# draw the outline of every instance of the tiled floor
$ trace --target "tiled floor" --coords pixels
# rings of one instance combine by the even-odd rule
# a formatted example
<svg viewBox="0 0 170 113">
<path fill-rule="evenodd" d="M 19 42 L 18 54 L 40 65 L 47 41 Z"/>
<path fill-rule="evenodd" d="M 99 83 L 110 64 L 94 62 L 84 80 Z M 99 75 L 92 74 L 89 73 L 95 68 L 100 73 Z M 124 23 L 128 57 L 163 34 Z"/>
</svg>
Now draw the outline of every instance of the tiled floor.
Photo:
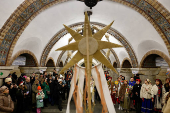
<svg viewBox="0 0 170 113">
<path fill-rule="evenodd" d="M 65 101 L 67 100 L 63 101 L 63 110 L 61 111 L 60 112 L 57 105 L 51 106 L 49 103 L 48 107 L 46 107 L 42 109 L 42 113 L 66 113 L 67 101 Z M 100 102 L 98 101 L 96 101 L 96 105 L 94 107 L 94 112 L 92 113 L 102 113 L 102 106 Z M 74 101 L 71 101 L 70 106 L 70 113 L 76 113 Z M 118 107 L 118 105 L 115 105 L 116 113 L 126 113 L 123 111 L 121 111 L 117 109 Z M 128 113 L 135 113 L 135 111 L 131 111 Z M 30 113 L 35 113 L 33 112 L 32 112 Z M 83 112 L 85 113 L 85 111 Z"/>
</svg>

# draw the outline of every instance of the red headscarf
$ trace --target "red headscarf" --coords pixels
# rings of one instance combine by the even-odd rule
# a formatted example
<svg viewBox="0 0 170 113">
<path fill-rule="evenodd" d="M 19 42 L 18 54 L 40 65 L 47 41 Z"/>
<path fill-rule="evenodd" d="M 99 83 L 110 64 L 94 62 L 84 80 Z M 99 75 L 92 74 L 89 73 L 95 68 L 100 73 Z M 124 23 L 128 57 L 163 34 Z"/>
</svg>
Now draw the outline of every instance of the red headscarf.
<svg viewBox="0 0 170 113">
<path fill-rule="evenodd" d="M 158 90 L 158 96 L 159 102 L 161 97 L 162 99 L 162 81 L 160 79 L 156 79 L 155 81 L 159 81 Z"/>
</svg>

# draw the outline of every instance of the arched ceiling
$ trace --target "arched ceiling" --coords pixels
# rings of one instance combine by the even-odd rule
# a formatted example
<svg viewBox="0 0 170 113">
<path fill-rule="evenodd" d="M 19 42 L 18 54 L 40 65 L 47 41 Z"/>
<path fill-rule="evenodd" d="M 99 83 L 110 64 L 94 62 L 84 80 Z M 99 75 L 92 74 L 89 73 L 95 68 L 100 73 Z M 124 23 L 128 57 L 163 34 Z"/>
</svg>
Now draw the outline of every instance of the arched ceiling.
<svg viewBox="0 0 170 113">
<path fill-rule="evenodd" d="M 93 14 L 90 19 L 91 21 L 105 24 L 109 24 L 111 21 L 115 20 L 114 24 L 111 26 L 120 32 L 127 39 L 135 53 L 137 57 L 138 62 L 140 62 L 142 58 L 148 51 L 153 50 L 158 50 L 164 52 L 168 57 L 169 55 L 167 48 L 164 42 L 158 33 L 149 21 L 140 14 L 133 9 L 118 3 L 110 1 L 100 1 L 92 10 Z M 34 18 L 26 28 L 22 34 L 19 38 L 14 48 L 12 55 L 13 57 L 19 50 L 25 49 L 33 52 L 38 60 L 39 63 L 41 55 L 45 47 L 52 37 L 60 30 L 65 27 L 61 24 L 71 25 L 71 24 L 84 21 L 84 11 L 89 10 L 84 4 L 83 2 L 75 1 L 66 1 L 68 2 L 61 3 L 53 6 L 42 12 Z M 0 18 L 0 29 L 8 18 L 14 11 L 24 0 L 15 0 L 15 2 L 10 0 L 0 0 L 0 14 L 2 18 Z M 52 49 L 48 57 L 52 57 L 56 62 L 58 55 L 62 52 L 58 51 L 53 51 L 62 46 L 67 44 L 70 37 L 64 37 L 60 40 L 57 43 Z M 114 49 L 121 63 L 124 58 L 129 57 L 125 49 L 123 48 Z M 170 11 L 170 7 L 169 0 L 157 0 L 161 3 Z M 64 55 L 62 59 L 66 59 Z"/>
</svg>

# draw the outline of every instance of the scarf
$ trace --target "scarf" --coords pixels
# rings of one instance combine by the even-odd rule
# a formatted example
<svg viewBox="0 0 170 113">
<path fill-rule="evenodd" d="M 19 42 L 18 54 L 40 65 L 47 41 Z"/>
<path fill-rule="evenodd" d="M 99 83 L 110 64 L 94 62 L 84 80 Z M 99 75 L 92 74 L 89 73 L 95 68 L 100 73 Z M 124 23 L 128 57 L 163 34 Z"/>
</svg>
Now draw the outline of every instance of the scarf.
<svg viewBox="0 0 170 113">
<path fill-rule="evenodd" d="M 160 98 L 162 98 L 162 81 L 160 79 L 156 79 L 158 82 L 159 80 L 159 85 L 157 85 L 158 89 L 158 99 L 160 103 Z"/>
</svg>

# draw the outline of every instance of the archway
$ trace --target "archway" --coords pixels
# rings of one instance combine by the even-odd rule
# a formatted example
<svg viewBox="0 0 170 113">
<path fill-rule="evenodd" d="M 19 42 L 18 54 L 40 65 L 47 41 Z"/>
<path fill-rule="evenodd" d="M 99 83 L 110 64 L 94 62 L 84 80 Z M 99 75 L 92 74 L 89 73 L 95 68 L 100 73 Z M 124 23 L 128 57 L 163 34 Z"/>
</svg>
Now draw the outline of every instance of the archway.
<svg viewBox="0 0 170 113">
<path fill-rule="evenodd" d="M 64 65 L 63 66 L 63 61 L 60 61 L 59 66 L 59 67 L 63 67 Z"/>
<path fill-rule="evenodd" d="M 27 50 L 22 50 L 24 51 L 20 51 L 16 54 L 14 56 L 11 60 L 9 65 L 19 65 L 21 67 L 38 67 L 38 62 L 35 56 L 32 52 Z"/>
<path fill-rule="evenodd" d="M 128 54 L 130 59 L 131 59 L 132 63 L 132 67 L 138 67 L 138 63 L 137 58 L 134 51 L 129 43 L 123 35 L 113 28 L 110 28 L 108 31 L 108 33 L 117 39 L 125 48 Z M 43 67 L 45 63 L 46 59 L 47 59 L 50 52 L 50 51 L 53 47 L 58 41 L 59 40 L 65 35 L 67 34 L 67 30 L 65 28 L 61 30 L 54 36 L 53 37 L 47 45 L 44 50 L 41 57 L 40 61 L 40 65 Z M 80 23 L 73 24 L 69 26 L 70 28 L 74 29 L 82 27 L 83 23 L 84 22 L 80 22 Z M 92 24 L 101 28 L 104 28 L 106 25 L 99 23 L 95 22 L 91 22 Z M 120 67 L 120 63 L 118 58 L 116 54 L 112 48 L 111 51 L 113 54 L 115 58 L 118 63 L 118 67 Z M 61 60 L 57 60 L 58 63 Z M 63 52 L 62 54 L 64 54 Z M 56 65 L 57 67 L 57 64 Z"/>
<path fill-rule="evenodd" d="M 125 58 L 122 62 L 122 64 L 121 68 L 132 68 L 131 62 L 130 62 L 129 58 Z"/>
<path fill-rule="evenodd" d="M 46 67 L 55 67 L 55 64 L 53 59 L 51 58 L 49 58 L 46 64 Z"/>
<path fill-rule="evenodd" d="M 163 66 L 165 65 L 170 67 L 170 58 L 163 53 L 163 52 L 156 50 L 152 50 L 148 52 L 143 56 L 143 57 L 140 63 L 140 67 L 143 68 L 153 68 L 160 67 L 159 64 Z M 160 64 L 162 63 L 161 62 L 164 63 L 165 64 Z M 160 62 L 158 61 L 162 61 Z"/>
<path fill-rule="evenodd" d="M 113 62 L 113 67 L 116 68 L 118 67 L 116 62 Z"/>
<path fill-rule="evenodd" d="M 9 60 L 11 59 L 11 55 L 14 47 L 18 39 L 26 27 L 35 16 L 36 16 L 42 11 L 50 7 L 55 4 L 64 2 L 62 1 L 53 0 L 51 1 L 24 1 L 15 11 L 9 18 L 6 22 L 2 28 L 0 32 L 1 38 L 2 41 L 0 43 L 2 44 L 3 48 L 1 48 L 2 51 L 0 57 L 2 54 L 0 65 L 6 65 Z M 145 17 L 155 28 L 159 34 L 160 34 L 166 45 L 168 50 L 169 51 L 168 47 L 170 42 L 168 38 L 170 33 L 169 26 L 170 26 L 168 18 L 169 12 L 157 1 L 148 1 L 142 0 L 135 2 L 134 2 L 130 0 L 121 0 L 123 1 L 117 0 L 113 0 L 113 2 L 117 2 L 132 8 L 137 11 Z M 160 21 L 161 19 L 162 23 L 160 25 Z M 28 15 L 26 16 L 21 16 L 23 15 Z"/>
</svg>

